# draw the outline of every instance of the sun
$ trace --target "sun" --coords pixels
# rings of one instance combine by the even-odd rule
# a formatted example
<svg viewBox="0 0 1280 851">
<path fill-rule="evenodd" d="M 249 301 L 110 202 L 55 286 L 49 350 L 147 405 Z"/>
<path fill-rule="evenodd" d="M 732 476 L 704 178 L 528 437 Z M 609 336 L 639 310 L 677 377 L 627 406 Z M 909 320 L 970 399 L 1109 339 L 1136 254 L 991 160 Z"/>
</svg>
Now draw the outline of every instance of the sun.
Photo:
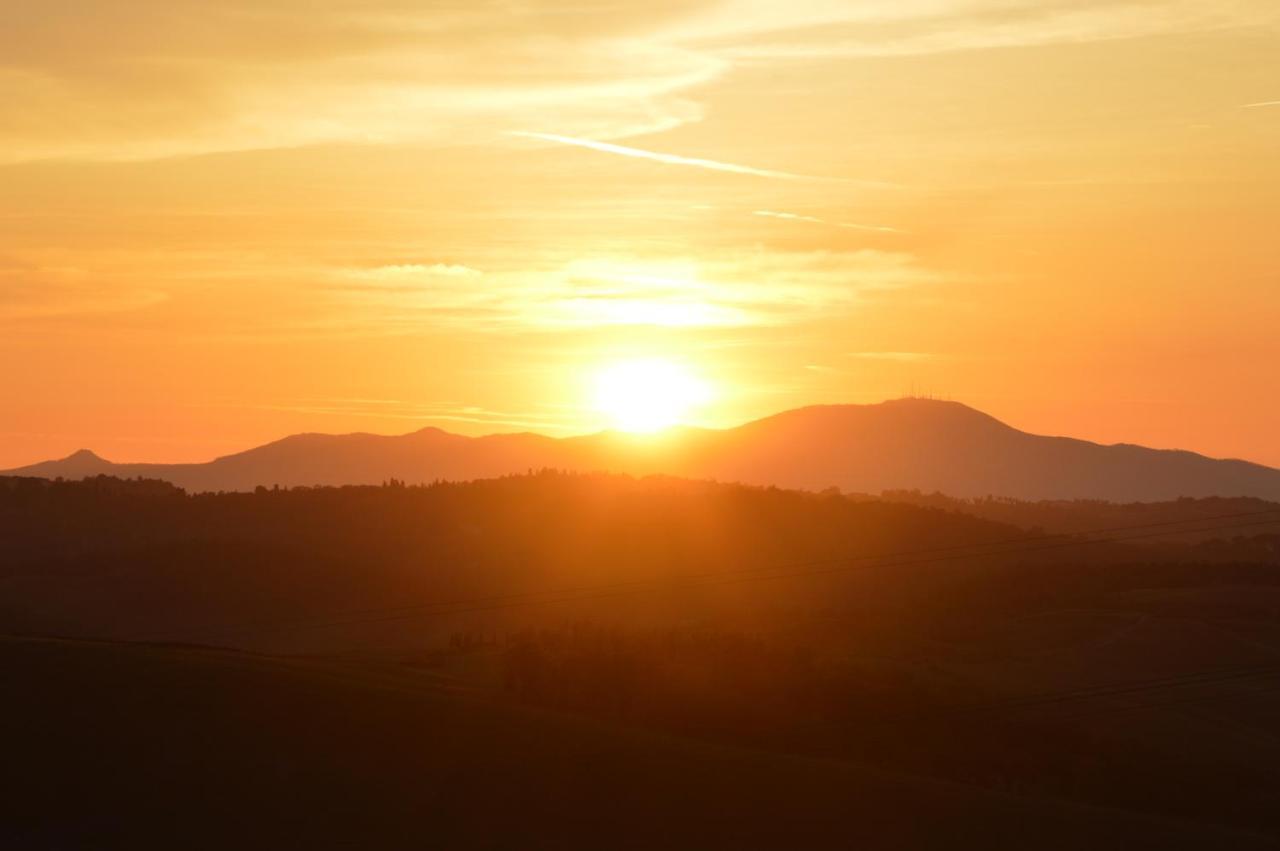
<svg viewBox="0 0 1280 851">
<path fill-rule="evenodd" d="M 682 365 L 662 359 L 637 359 L 613 363 L 601 368 L 595 375 L 595 408 L 608 418 L 615 429 L 635 433 L 650 433 L 684 422 L 684 418 L 696 407 L 706 402 L 711 395 L 709 386 Z"/>
</svg>

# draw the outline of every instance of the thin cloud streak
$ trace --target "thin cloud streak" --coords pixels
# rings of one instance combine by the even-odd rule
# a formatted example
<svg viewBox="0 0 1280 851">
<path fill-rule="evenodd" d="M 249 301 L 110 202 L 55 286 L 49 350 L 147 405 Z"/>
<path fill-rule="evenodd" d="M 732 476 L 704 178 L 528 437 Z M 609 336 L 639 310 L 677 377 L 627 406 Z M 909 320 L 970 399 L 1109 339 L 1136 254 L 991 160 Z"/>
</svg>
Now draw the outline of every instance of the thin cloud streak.
<svg viewBox="0 0 1280 851">
<path fill-rule="evenodd" d="M 931 353 L 906 351 L 866 351 L 862 352 L 851 352 L 847 354 L 851 357 L 862 359 L 894 361 L 903 362 L 919 362 L 934 359 L 935 355 Z"/>
<path fill-rule="evenodd" d="M 357 417 L 374 419 L 407 420 L 421 423 L 434 421 L 461 422 L 483 425 L 501 426 L 558 431 L 570 431 L 573 427 L 562 420 L 531 414 L 511 414 L 470 407 L 451 409 L 437 409 L 430 406 L 418 406 L 410 405 L 400 410 L 371 409 L 340 404 L 320 404 L 266 404 L 249 406 L 257 409 L 317 415 Z"/>
<path fill-rule="evenodd" d="M 1242 108 L 1250 109 L 1259 108 L 1280 106 L 1280 100 L 1275 100 L 1273 101 L 1268 101 L 1252 103 L 1242 105 Z"/>
<path fill-rule="evenodd" d="M 671 165 L 686 166 L 736 174 L 783 180 L 829 182 L 851 182 L 885 186 L 890 185 L 869 181 L 854 181 L 849 179 L 804 175 L 789 172 L 759 168 L 714 160 L 670 154 L 575 137 L 527 131 L 512 131 L 507 135 L 544 141 L 630 157 L 649 160 Z"/>
<path fill-rule="evenodd" d="M 853 223 L 831 221 L 811 216 L 779 211 L 763 210 L 756 210 L 751 213 L 756 216 L 824 225 L 839 228 L 874 232 L 897 233 L 902 233 L 901 229 L 885 226 L 878 226 Z"/>
</svg>

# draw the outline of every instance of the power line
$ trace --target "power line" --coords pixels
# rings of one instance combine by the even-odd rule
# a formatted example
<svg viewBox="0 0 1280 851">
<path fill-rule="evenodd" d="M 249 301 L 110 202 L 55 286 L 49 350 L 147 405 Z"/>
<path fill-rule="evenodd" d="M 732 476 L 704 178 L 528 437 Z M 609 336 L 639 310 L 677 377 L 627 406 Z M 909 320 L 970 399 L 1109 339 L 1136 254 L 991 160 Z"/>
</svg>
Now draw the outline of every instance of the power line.
<svg viewBox="0 0 1280 851">
<path fill-rule="evenodd" d="M 1054 721 L 1069 721 L 1101 714 L 1111 714 L 1123 712 L 1132 712 L 1214 702 L 1223 699 L 1221 695 L 1211 693 L 1184 697 L 1179 699 L 1142 703 L 1124 706 L 1098 706 L 1091 709 L 1083 708 L 1069 715 L 1054 715 Z M 1276 677 L 1280 672 L 1280 666 L 1253 674 L 1226 677 L 1206 684 L 1213 685 L 1224 682 Z"/>
<path fill-rule="evenodd" d="M 1280 674 L 1280 664 L 1270 664 L 1202 671 L 1144 681 L 1133 681 L 1108 684 L 1058 692 L 1044 693 L 975 704 L 963 704 L 922 710 L 915 713 L 899 713 L 895 720 L 900 721 L 907 717 L 913 718 L 946 717 L 953 719 L 976 718 L 991 714 L 1042 708 L 1087 701 L 1139 695 L 1171 689 L 1192 687 L 1271 677 Z M 1119 709 L 1136 709 L 1140 707 L 1103 707 L 1093 711 L 1104 712 Z M 854 722 L 840 721 L 817 725 L 824 727 L 842 725 Z"/>
<path fill-rule="evenodd" d="M 1280 676 L 1280 664 L 1268 664 L 1204 671 L 1143 681 L 1113 683 L 1065 691 L 1039 694 L 975 704 L 960 704 L 919 709 L 913 712 L 896 712 L 888 718 L 849 718 L 815 722 L 791 728 L 803 730 L 833 730 L 851 727 L 879 727 L 937 719 L 961 722 L 1028 709 L 1055 707 L 1094 700 L 1137 696 L 1166 690 Z M 1123 711 L 1136 711 L 1210 700 L 1211 695 L 1156 704 L 1140 704 L 1136 706 L 1101 706 L 1077 712 L 1069 716 L 1057 716 L 1054 721 L 1071 720 L 1077 717 Z"/>
<path fill-rule="evenodd" d="M 1209 685 L 1225 681 L 1266 676 L 1280 672 L 1280 664 L 1272 664 L 1204 671 L 1149 680 L 1107 684 L 1043 695 L 1035 695 L 1013 699 L 1000 704 L 1000 709 L 1034 709 L 1067 701 L 1090 700 L 1118 697 L 1155 690 L 1201 685 Z M 963 712 L 968 711 L 979 712 L 987 710 L 988 704 L 969 707 L 957 707 L 955 711 Z"/>
</svg>

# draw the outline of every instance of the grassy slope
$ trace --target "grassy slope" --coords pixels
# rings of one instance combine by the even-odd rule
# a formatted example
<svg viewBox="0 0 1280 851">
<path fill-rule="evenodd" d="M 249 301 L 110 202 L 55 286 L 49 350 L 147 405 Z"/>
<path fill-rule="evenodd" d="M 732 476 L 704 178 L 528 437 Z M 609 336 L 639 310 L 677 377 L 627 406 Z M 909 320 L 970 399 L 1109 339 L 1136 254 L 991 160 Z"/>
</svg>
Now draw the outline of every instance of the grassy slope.
<svg viewBox="0 0 1280 851">
<path fill-rule="evenodd" d="M 320 661 L 292 660 L 192 648 L 4 638 L 0 644 L 7 789 L 0 790 L 0 844 L 7 848 L 283 847 L 612 848 L 1092 848 L 1273 847 L 1262 840 L 1112 811 L 994 795 L 974 788 L 876 772 L 855 765 L 718 748 L 480 700 L 441 680 L 395 668 L 358 670 Z"/>
</svg>

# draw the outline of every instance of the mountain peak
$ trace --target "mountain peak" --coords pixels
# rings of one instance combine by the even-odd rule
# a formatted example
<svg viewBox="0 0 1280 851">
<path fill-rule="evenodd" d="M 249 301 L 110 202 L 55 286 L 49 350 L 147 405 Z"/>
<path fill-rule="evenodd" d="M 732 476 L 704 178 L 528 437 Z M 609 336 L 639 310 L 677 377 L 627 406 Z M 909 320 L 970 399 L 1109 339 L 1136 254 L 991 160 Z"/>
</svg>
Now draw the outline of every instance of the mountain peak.
<svg viewBox="0 0 1280 851">
<path fill-rule="evenodd" d="M 918 397 L 905 397 L 868 404 L 851 403 L 815 405 L 789 410 L 745 424 L 742 428 L 753 429 L 787 423 L 803 429 L 834 429 L 842 432 L 859 425 L 880 427 L 920 427 L 1012 430 L 1008 425 L 985 413 L 960 402 Z"/>
<path fill-rule="evenodd" d="M 670 475 L 812 490 L 836 486 L 845 492 L 878 493 L 884 490 L 939 491 L 957 497 L 1003 496 L 1024 499 L 1107 499 L 1115 501 L 1167 500 L 1183 496 L 1249 496 L 1280 500 L 1280 470 L 1195 455 L 1028 434 L 960 402 L 910 396 L 874 404 L 821 405 L 791 410 L 725 430 L 676 429 L 672 434 L 640 437 L 609 432 L 566 438 L 512 434 L 473 438 L 429 427 L 401 436 L 300 434 L 200 465 L 113 465 L 89 450 L 3 474 L 75 478 L 102 474 L 139 475 L 164 479 L 190 491 L 249 490 L 258 485 L 305 486 L 379 483 L 393 478 L 408 482 L 455 481 L 502 476 L 543 469 Z"/>
<path fill-rule="evenodd" d="M 974 410 L 969 406 L 957 401 L 926 396 L 909 396 L 887 399 L 878 404 L 886 406 L 905 406 L 912 405 L 926 407 L 964 408 Z"/>
<path fill-rule="evenodd" d="M 958 401 L 928 397 L 909 396 L 885 401 L 879 404 L 882 408 L 931 412 L 940 415 L 947 415 L 973 418 L 995 422 L 1001 422 L 996 418 L 983 411 Z"/>
</svg>

